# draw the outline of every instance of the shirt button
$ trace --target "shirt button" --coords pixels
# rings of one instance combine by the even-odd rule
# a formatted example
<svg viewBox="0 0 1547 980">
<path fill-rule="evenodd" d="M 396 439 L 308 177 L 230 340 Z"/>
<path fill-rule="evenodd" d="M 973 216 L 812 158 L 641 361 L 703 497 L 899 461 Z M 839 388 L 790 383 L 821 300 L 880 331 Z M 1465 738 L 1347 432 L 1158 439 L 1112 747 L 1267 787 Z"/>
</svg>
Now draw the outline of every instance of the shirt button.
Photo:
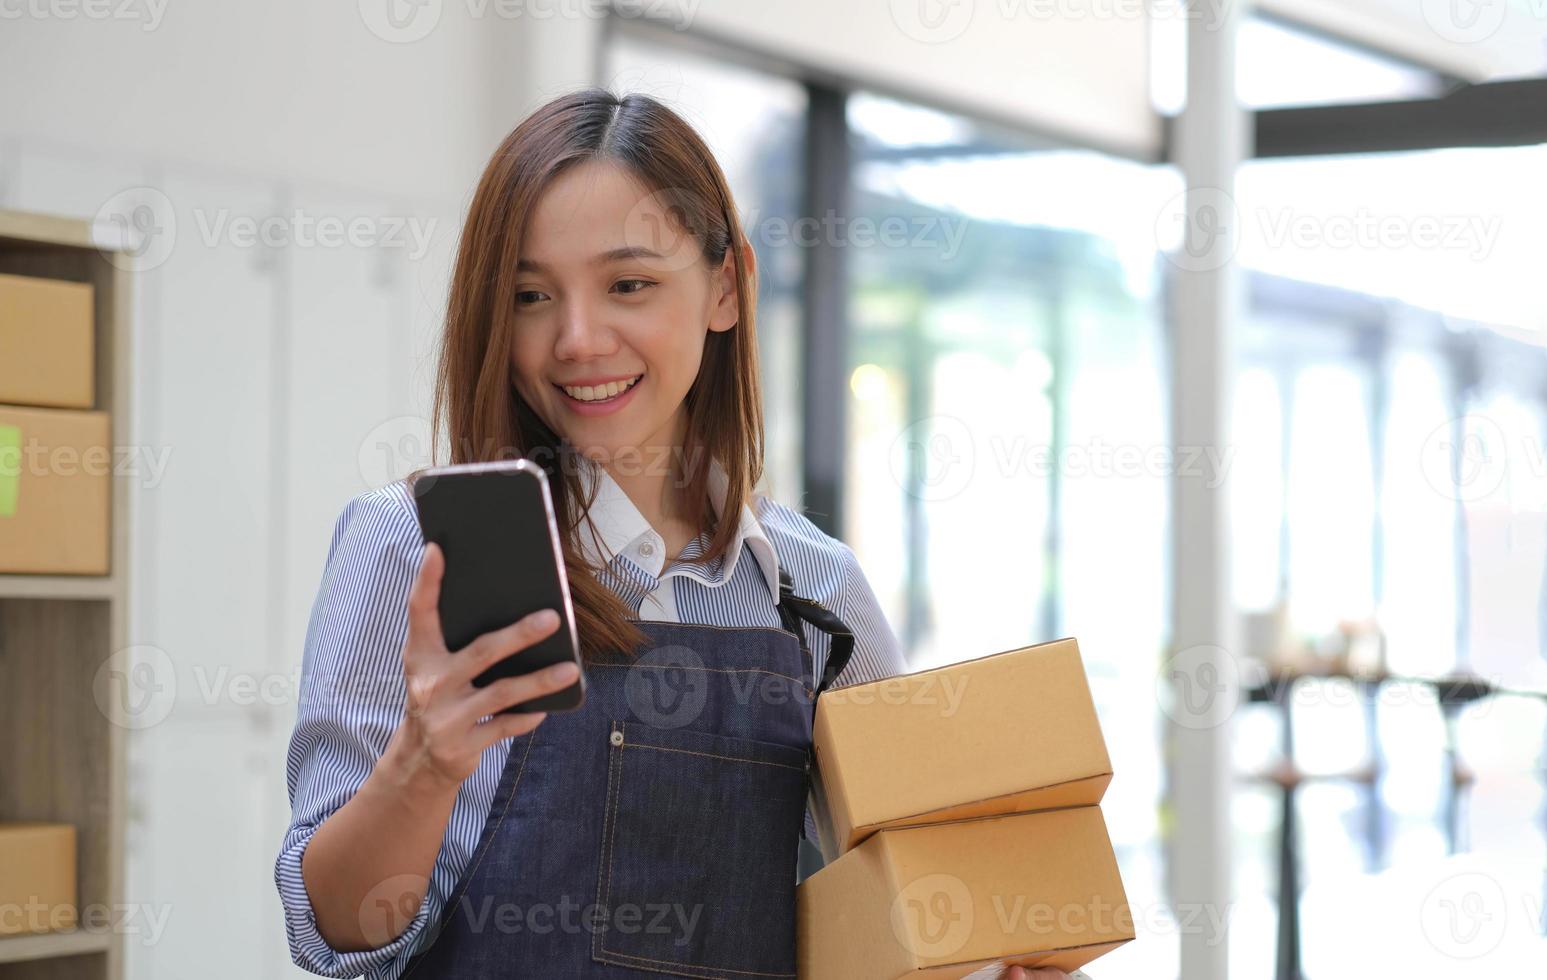
<svg viewBox="0 0 1547 980">
<path fill-rule="evenodd" d="M 654 546 L 647 541 L 641 544 L 639 548 L 640 554 L 645 557 L 651 557 L 654 553 Z"/>
<path fill-rule="evenodd" d="M 623 744 L 624 736 L 621 731 L 613 731 L 610 736 L 610 741 L 613 746 L 619 746 Z"/>
</svg>

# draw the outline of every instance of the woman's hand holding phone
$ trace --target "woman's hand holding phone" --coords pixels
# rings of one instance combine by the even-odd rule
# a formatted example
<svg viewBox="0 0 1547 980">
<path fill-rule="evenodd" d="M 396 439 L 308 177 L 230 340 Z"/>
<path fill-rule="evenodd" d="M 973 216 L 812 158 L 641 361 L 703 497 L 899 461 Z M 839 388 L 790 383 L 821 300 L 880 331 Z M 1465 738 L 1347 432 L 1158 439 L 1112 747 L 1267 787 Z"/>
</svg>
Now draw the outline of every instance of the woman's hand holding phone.
<svg viewBox="0 0 1547 980">
<path fill-rule="evenodd" d="M 372 773 L 352 798 L 320 825 L 304 853 L 302 867 L 320 933 L 338 951 L 375 949 L 404 933 L 428 890 L 429 878 L 460 786 L 477 768 L 483 750 L 500 739 L 530 732 L 544 719 L 545 713 L 499 713 L 502 709 L 569 686 L 577 679 L 577 665 L 568 662 L 476 687 L 471 681 L 492 663 L 523 650 L 553 634 L 561 620 L 551 609 L 533 613 L 506 627 L 481 635 L 455 654 L 447 649 L 437 607 L 445 560 L 438 545 L 428 544 L 408 600 L 408 631 L 402 654 L 407 693 L 404 715 Z"/>
<path fill-rule="evenodd" d="M 545 719 L 546 712 L 500 714 L 501 710 L 565 688 L 575 683 L 579 671 L 573 663 L 559 663 L 533 673 L 501 678 L 477 688 L 472 680 L 497 661 L 528 648 L 554 633 L 562 621 L 554 610 L 537 611 L 504 628 L 483 634 L 458 652 L 446 649 L 438 608 L 445 558 L 438 544 L 424 545 L 424 558 L 408 599 L 408 634 L 402 654 L 407 695 L 404 716 L 388 749 L 405 776 L 425 776 L 457 788 L 476 770 L 483 750 L 501 739 L 527 734 Z"/>
</svg>

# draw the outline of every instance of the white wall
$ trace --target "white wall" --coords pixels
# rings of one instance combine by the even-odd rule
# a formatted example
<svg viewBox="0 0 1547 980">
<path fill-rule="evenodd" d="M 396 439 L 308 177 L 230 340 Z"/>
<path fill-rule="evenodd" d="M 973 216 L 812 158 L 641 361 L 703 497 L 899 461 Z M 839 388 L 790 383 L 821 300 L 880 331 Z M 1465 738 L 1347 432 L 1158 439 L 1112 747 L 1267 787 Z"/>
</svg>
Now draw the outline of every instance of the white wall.
<svg viewBox="0 0 1547 980">
<path fill-rule="evenodd" d="M 372 32 L 370 3 L 209 2 L 153 8 L 146 0 L 125 19 L 93 19 L 61 2 L 5 9 L 42 12 L 0 21 L 0 207 L 90 217 L 151 205 L 156 215 L 146 269 L 136 274 L 134 443 L 168 453 L 166 475 L 134 500 L 132 642 L 162 649 L 175 667 L 177 697 L 165 721 L 130 734 L 127 900 L 168 915 L 166 930 L 153 944 L 143 934 L 126 938 L 130 978 L 267 977 L 304 974 L 290 965 L 271 867 L 288 815 L 282 754 L 294 716 L 294 677 L 334 518 L 349 497 L 419 462 L 404 439 L 422 430 L 448 271 L 464 204 L 491 149 L 536 99 L 587 80 L 594 22 L 516 22 L 474 6 L 446 4 L 424 38 L 400 44 Z M 306 236 L 302 222 L 364 218 L 364 231 L 385 236 L 398 220 L 430 233 L 427 243 L 325 244 Z M 232 222 L 290 215 L 274 247 L 255 246 L 229 231 Z M 244 678 L 262 686 L 256 698 L 241 694 Z"/>
<path fill-rule="evenodd" d="M 484 158 L 497 96 L 486 80 L 497 40 L 512 35 L 502 24 L 447 16 L 423 39 L 407 44 L 388 43 L 369 31 L 355 3 L 319 4 L 293 0 L 255 4 L 216 0 L 193 4 L 168 3 L 158 21 L 149 0 L 134 0 L 127 11 L 143 16 L 119 19 L 53 16 L 0 21 L 1 71 L 8 92 L 27 92 L 32 98 L 6 100 L 4 126 L 7 134 L 45 142 L 108 150 L 120 158 L 168 160 L 266 178 L 333 183 L 355 190 L 416 197 L 456 196 Z"/>
</svg>

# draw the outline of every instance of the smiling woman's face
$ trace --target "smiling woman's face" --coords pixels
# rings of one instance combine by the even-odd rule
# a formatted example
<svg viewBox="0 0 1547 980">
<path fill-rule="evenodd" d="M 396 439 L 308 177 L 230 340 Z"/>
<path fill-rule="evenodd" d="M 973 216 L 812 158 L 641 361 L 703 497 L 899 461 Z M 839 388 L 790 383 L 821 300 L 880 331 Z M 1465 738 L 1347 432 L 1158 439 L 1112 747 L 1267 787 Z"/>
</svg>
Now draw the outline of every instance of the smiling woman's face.
<svg viewBox="0 0 1547 980">
<path fill-rule="evenodd" d="M 672 221 L 661 202 L 623 168 L 609 161 L 587 161 L 564 172 L 549 185 L 529 215 L 520 248 L 514 311 L 513 365 L 517 390 L 550 428 L 581 451 L 607 462 L 628 450 L 678 446 L 685 431 L 685 397 L 698 374 L 707 332 L 728 330 L 739 320 L 731 254 L 719 269 L 710 269 L 696 240 Z"/>
</svg>

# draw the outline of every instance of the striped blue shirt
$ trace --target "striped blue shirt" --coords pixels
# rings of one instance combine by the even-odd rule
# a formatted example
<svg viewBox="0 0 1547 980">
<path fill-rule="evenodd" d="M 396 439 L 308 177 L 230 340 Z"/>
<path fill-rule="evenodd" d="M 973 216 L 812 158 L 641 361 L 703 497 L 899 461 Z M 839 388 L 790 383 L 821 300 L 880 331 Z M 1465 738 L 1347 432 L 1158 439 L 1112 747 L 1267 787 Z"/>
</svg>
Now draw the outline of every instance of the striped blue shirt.
<svg viewBox="0 0 1547 980">
<path fill-rule="evenodd" d="M 422 906 L 404 934 L 384 947 L 362 952 L 337 952 L 320 936 L 301 874 L 301 857 L 316 828 L 351 797 L 371 772 L 401 717 L 405 699 L 401 653 L 407 630 L 407 597 L 421 560 L 421 538 L 410 489 L 402 480 L 351 498 L 336 522 L 318 594 L 311 612 L 303 656 L 297 721 L 288 749 L 287 780 L 293 815 L 274 868 L 293 960 L 302 968 L 329 977 L 397 978 L 431 923 L 435 922 L 476 845 L 512 742 L 504 739 L 486 750 L 477 769 L 459 791 Z M 777 627 L 778 570 L 781 563 L 791 572 L 798 594 L 820 601 L 847 623 L 857 638 L 853 658 L 836 683 L 844 686 L 904 672 L 900 648 L 851 549 L 793 510 L 762 495 L 743 508 L 732 547 L 725 557 L 707 565 L 692 563 L 704 550 L 706 535 L 690 543 L 675 561 L 665 561 L 665 544 L 614 481 L 598 468 L 597 496 L 591 512 L 595 530 L 578 543 L 605 581 L 641 619 L 734 627 Z M 817 680 L 825 663 L 830 637 L 806 625 Z M 726 480 L 717 465 L 711 470 L 710 498 L 719 513 Z M 808 805 L 806 832 L 815 841 L 814 821 Z"/>
</svg>

